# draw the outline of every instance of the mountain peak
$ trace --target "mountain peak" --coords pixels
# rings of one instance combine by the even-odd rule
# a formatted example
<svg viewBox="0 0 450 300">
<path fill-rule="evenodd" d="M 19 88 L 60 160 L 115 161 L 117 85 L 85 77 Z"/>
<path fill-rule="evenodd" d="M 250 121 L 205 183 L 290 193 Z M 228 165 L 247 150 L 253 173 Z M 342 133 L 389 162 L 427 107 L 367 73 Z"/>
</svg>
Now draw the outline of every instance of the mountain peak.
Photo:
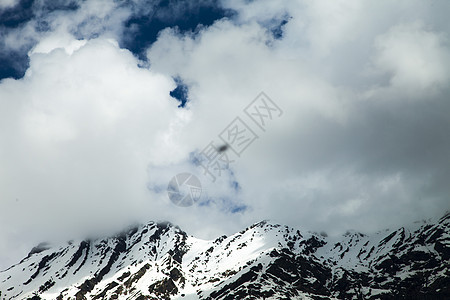
<svg viewBox="0 0 450 300">
<path fill-rule="evenodd" d="M 188 235 L 178 227 L 168 222 L 154 222 L 133 226 L 111 237 L 73 241 L 64 245 L 54 246 L 43 243 L 33 248 L 28 256 L 18 264 L 0 273 L 0 297 L 7 299 L 172 299 L 180 298 L 205 299 L 235 299 L 250 296 L 275 299 L 286 297 L 293 299 L 341 298 L 411 298 L 432 295 L 442 299 L 450 296 L 449 281 L 450 238 L 447 214 L 436 223 L 427 223 L 414 230 L 402 228 L 367 235 L 351 230 L 336 242 L 319 233 L 301 232 L 297 229 L 273 223 L 267 220 L 256 223 L 231 236 L 223 236 L 211 241 L 202 240 Z"/>
</svg>

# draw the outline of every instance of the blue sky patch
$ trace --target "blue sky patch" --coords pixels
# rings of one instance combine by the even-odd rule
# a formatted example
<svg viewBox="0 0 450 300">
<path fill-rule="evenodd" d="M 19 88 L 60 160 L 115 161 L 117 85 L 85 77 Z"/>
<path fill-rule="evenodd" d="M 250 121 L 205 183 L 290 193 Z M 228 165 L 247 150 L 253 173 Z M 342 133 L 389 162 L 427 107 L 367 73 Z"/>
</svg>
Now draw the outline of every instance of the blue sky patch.
<svg viewBox="0 0 450 300">
<path fill-rule="evenodd" d="M 162 0 L 153 12 L 152 10 L 151 15 L 142 15 L 136 14 L 129 19 L 124 25 L 124 37 L 122 43 L 122 47 L 127 48 L 141 59 L 146 60 L 144 51 L 156 40 L 160 31 L 169 27 L 177 27 L 180 33 L 189 32 L 195 32 L 199 25 L 208 26 L 212 25 L 215 21 L 227 17 L 231 17 L 234 13 L 234 11 L 221 7 L 217 1 L 205 2 L 201 2 L 196 5 L 186 5 L 190 1 L 180 0 Z"/>
<path fill-rule="evenodd" d="M 0 24 L 1 32 L 8 28 L 16 28 L 32 19 L 34 16 L 33 8 L 32 8 L 34 0 L 22 0 L 15 6 L 11 8 L 0 10 Z"/>
<path fill-rule="evenodd" d="M 284 27 L 289 21 L 290 17 L 286 17 L 281 20 L 277 20 L 279 21 L 274 25 L 276 26 L 271 27 L 270 30 L 272 34 L 272 36 L 276 39 L 280 39 L 283 37 L 284 31 Z"/>
<path fill-rule="evenodd" d="M 181 79 L 180 77 L 174 78 L 175 82 L 176 82 L 177 86 L 175 89 L 170 92 L 170 96 L 178 100 L 181 103 L 177 106 L 180 108 L 184 108 L 188 100 L 188 88 L 186 84 L 185 85 Z"/>
</svg>

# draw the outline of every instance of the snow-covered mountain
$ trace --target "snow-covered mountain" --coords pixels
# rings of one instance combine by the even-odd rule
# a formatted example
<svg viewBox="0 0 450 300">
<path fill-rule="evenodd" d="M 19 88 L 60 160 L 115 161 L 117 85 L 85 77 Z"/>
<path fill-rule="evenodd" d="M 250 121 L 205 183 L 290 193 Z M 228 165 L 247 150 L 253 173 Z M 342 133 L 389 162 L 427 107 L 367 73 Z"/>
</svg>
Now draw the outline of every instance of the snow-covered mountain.
<svg viewBox="0 0 450 300">
<path fill-rule="evenodd" d="M 19 263 L 0 273 L 0 299 L 334 299 L 450 299 L 450 212 L 437 221 L 423 221 L 406 228 L 383 231 L 369 236 L 356 232 L 348 232 L 339 239 L 332 239 L 320 234 L 302 231 L 264 221 L 253 225 L 229 237 L 223 236 L 211 241 L 201 240 L 187 234 L 179 228 L 169 223 L 151 223 L 133 228 L 113 237 L 95 240 L 73 241 L 56 247 L 42 244 L 32 249 L 28 256 Z"/>
</svg>

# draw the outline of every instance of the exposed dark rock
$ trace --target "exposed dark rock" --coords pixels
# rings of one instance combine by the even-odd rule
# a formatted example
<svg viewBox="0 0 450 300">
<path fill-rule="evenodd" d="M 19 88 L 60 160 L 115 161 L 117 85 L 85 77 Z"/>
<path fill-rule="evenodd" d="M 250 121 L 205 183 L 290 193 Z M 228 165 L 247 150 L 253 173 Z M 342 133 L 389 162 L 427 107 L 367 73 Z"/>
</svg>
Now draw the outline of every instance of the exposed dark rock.
<svg viewBox="0 0 450 300">
<path fill-rule="evenodd" d="M 172 279 L 168 278 L 162 280 L 150 285 L 148 289 L 149 293 L 157 297 L 157 299 L 162 299 L 167 300 L 171 299 L 171 295 L 173 295 L 177 294 L 178 290 L 177 286 L 175 284 Z"/>
</svg>

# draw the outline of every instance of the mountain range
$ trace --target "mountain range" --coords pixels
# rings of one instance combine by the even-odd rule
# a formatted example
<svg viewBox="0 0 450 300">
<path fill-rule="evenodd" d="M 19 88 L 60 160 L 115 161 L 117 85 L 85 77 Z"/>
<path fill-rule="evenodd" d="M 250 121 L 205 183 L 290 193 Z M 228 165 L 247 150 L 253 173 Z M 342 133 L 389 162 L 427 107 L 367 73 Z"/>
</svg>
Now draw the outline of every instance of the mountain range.
<svg viewBox="0 0 450 300">
<path fill-rule="evenodd" d="M 23 260 L 0 273 L 0 299 L 195 299 L 431 299 L 450 299 L 450 215 L 448 211 L 442 218 L 417 222 L 401 228 L 386 230 L 367 235 L 351 230 L 339 237 L 329 237 L 324 233 L 309 232 L 263 220 L 231 236 L 222 236 L 212 240 L 202 240 L 189 235 L 177 226 L 167 222 L 151 222 L 130 228 L 117 235 L 96 239 L 71 241 L 61 245 L 51 245 L 43 243 L 33 248 Z"/>
</svg>

